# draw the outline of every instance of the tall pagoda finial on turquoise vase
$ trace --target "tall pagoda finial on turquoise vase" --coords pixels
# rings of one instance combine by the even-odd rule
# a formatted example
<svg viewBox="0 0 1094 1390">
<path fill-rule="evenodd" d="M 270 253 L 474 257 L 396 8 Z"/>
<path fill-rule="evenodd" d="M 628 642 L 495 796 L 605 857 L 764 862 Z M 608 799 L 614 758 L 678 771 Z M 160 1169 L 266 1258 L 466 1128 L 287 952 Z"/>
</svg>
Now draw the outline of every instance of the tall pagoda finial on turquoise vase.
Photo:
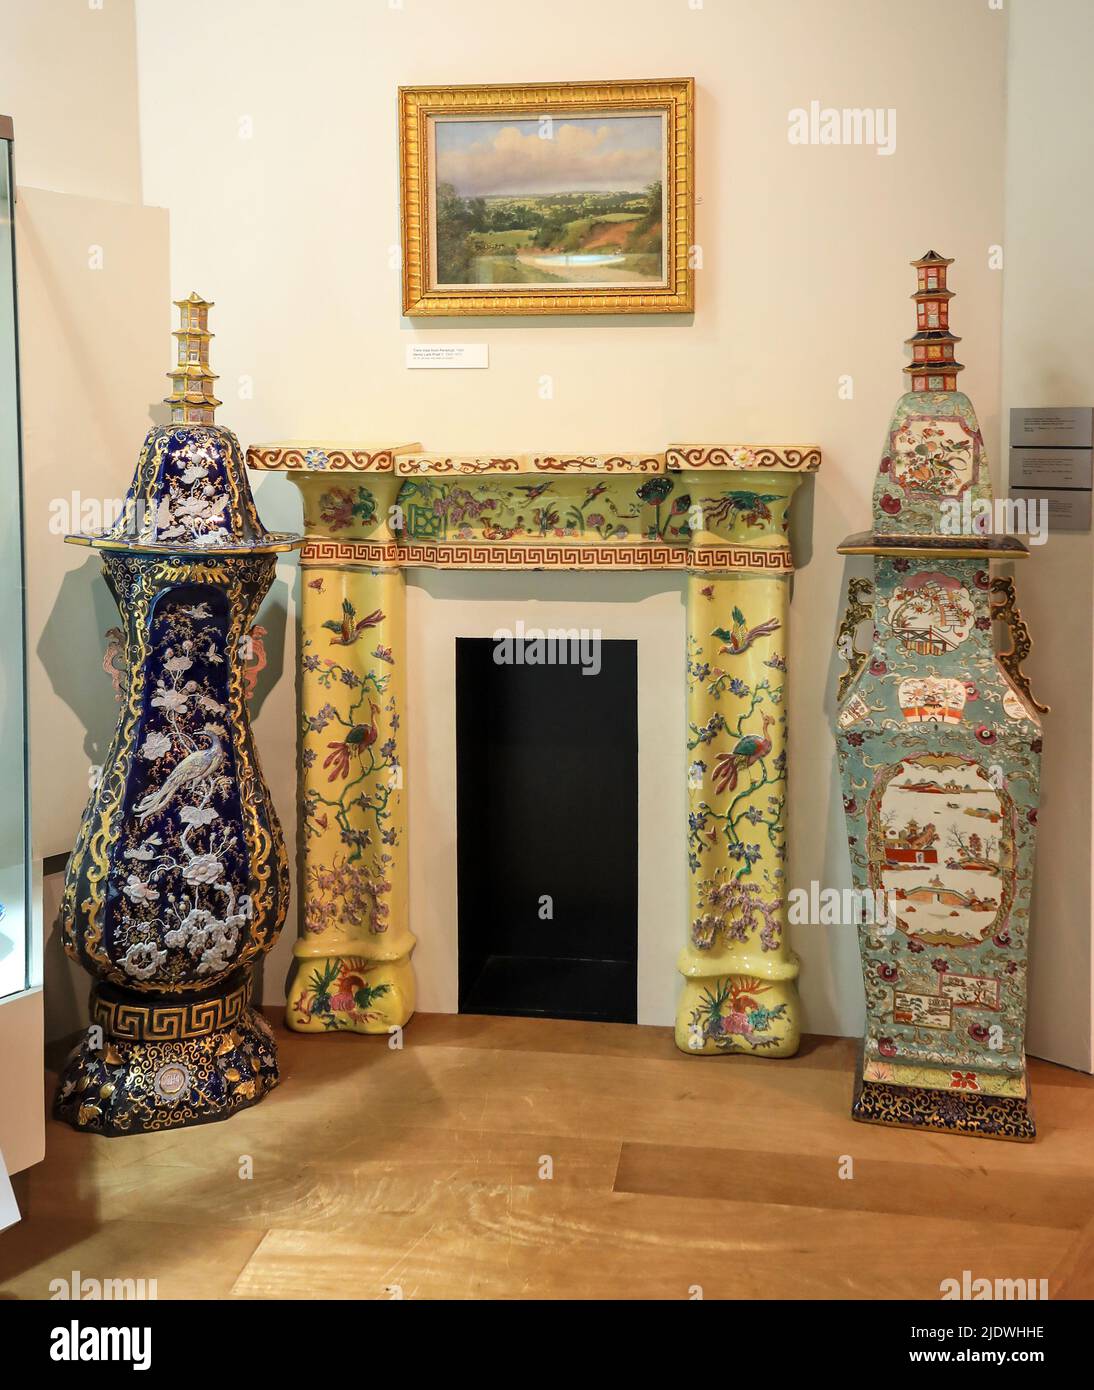
<svg viewBox="0 0 1094 1390">
<path fill-rule="evenodd" d="M 894 408 L 873 492 L 874 535 L 934 538 L 963 534 L 961 528 L 971 528 L 971 509 L 993 498 L 983 438 L 971 400 L 957 387 L 957 375 L 964 367 L 954 359 L 954 346 L 960 340 L 949 331 L 949 304 L 954 292 L 947 287 L 947 270 L 954 262 L 932 250 L 910 263 L 917 269 L 916 308 L 918 332 L 906 342 L 912 347 L 912 361 L 903 368 L 910 380 Z"/>
<path fill-rule="evenodd" d="M 905 342 L 912 348 L 913 358 L 903 369 L 910 376 L 912 392 L 955 391 L 957 373 L 964 367 L 954 359 L 954 345 L 961 340 L 949 331 L 949 302 L 955 295 L 946 285 L 947 269 L 953 262 L 930 249 L 924 256 L 910 263 L 917 269 L 917 288 L 912 297 L 916 301 L 917 332 Z"/>
<path fill-rule="evenodd" d="M 167 373 L 172 385 L 172 393 L 163 400 L 171 407 L 171 424 L 213 424 L 215 410 L 222 402 L 214 396 L 212 383 L 217 379 L 209 365 L 209 344 L 213 334 L 208 331 L 208 312 L 214 305 L 193 291 L 186 299 L 174 301 L 180 312 L 180 327 L 173 334 L 177 342 L 177 364 Z"/>
</svg>

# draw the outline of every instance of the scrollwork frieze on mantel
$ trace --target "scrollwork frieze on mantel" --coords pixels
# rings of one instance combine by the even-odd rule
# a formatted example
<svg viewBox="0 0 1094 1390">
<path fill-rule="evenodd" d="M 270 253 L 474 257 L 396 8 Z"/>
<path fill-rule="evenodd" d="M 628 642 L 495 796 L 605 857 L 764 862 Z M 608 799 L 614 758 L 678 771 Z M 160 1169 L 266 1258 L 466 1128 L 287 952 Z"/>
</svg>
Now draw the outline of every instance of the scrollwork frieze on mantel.
<svg viewBox="0 0 1094 1390">
<path fill-rule="evenodd" d="M 801 474 L 815 472 L 821 464 L 821 448 L 816 445 L 777 444 L 773 445 L 731 444 L 691 444 L 687 445 L 670 445 L 665 453 L 668 471 L 722 470 L 726 471 L 783 470 Z"/>
<path fill-rule="evenodd" d="M 817 445 L 716 443 L 712 444 L 671 444 L 662 452 L 604 452 L 585 455 L 530 452 L 494 455 L 452 454 L 423 451 L 419 444 L 331 444 L 303 441 L 252 445 L 247 452 L 247 466 L 260 471 L 393 473 L 404 476 L 424 475 L 603 474 L 655 474 L 698 471 L 786 471 L 801 474 L 813 472 L 820 466 L 821 450 Z"/>
</svg>

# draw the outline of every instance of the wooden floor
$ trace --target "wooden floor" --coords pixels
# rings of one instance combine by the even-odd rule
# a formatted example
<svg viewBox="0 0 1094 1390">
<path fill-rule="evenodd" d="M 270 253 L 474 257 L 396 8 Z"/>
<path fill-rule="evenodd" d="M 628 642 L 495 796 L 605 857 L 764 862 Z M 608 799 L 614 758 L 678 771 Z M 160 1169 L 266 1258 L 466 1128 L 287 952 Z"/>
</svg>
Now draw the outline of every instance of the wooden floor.
<svg viewBox="0 0 1094 1390">
<path fill-rule="evenodd" d="M 796 1059 L 686 1058 L 674 1049 L 669 1029 L 423 1014 L 408 1026 L 404 1051 L 392 1052 L 383 1038 L 279 1034 L 284 1084 L 261 1104 L 222 1124 L 160 1135 L 104 1140 L 49 1123 L 47 1161 L 15 1179 L 24 1221 L 0 1236 L 0 1297 L 43 1298 L 51 1279 L 70 1276 L 156 1278 L 160 1298 L 392 1297 L 475 1298 L 688 1298 L 699 1285 L 705 1298 L 936 1298 L 947 1277 L 1049 1278 L 1051 1297 L 1094 1297 L 1094 1078 L 1042 1063 L 1031 1064 L 1039 1140 L 1025 1145 L 890 1130 L 852 1123 L 848 1118 L 855 1050 L 851 1040 L 811 1039 Z M 853 1160 L 853 1179 L 839 1177 L 844 1155 Z M 245 1155 L 253 1161 L 253 1178 L 238 1176 Z"/>
</svg>

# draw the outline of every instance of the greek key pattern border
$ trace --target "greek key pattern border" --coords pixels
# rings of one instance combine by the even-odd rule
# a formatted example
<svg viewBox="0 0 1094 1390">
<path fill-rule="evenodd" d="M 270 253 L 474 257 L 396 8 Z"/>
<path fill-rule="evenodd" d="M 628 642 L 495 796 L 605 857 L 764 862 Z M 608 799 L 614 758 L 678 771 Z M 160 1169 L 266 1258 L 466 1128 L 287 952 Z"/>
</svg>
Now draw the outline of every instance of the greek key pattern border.
<svg viewBox="0 0 1094 1390">
<path fill-rule="evenodd" d="M 102 997 L 97 990 L 93 992 L 90 1007 L 90 1022 L 102 1027 L 105 1036 L 128 1041 L 178 1041 L 202 1036 L 228 1028 L 239 1022 L 247 1007 L 251 988 L 249 980 L 224 995 L 200 1001 L 143 1005 L 130 1000 L 116 1001 Z"/>
<path fill-rule="evenodd" d="M 301 567 L 332 566 L 479 569 L 491 570 L 552 569 L 626 571 L 647 570 L 742 571 L 784 574 L 794 571 L 789 546 L 759 547 L 701 545 L 693 547 L 658 544 L 622 545 L 465 542 L 447 543 L 344 541 L 322 538 L 308 538 L 300 550 Z"/>
</svg>

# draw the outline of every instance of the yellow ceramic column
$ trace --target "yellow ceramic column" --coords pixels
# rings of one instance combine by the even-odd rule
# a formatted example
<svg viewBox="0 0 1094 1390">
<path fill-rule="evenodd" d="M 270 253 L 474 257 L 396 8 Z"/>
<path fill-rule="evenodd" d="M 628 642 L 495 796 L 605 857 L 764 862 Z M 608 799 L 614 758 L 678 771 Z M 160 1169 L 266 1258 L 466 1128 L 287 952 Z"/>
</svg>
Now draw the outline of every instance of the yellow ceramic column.
<svg viewBox="0 0 1094 1390">
<path fill-rule="evenodd" d="M 408 925 L 407 805 L 405 784 L 406 652 L 405 581 L 389 522 L 399 483 L 390 460 L 383 471 L 333 474 L 317 470 L 291 474 L 303 493 L 306 539 L 301 552 L 300 710 L 301 714 L 301 880 L 302 928 L 288 990 L 286 1024 L 295 1031 L 381 1033 L 406 1022 L 414 1011 L 415 991 L 410 956 L 415 942 Z"/>
<path fill-rule="evenodd" d="M 688 577 L 687 691 L 689 922 L 687 942 L 677 964 L 686 981 L 677 1008 L 675 1039 L 682 1051 L 708 1054 L 742 1052 L 774 1057 L 792 1056 L 799 1044 L 798 960 L 788 941 L 787 816 L 787 675 L 789 588 L 792 561 L 786 532 L 790 502 L 803 473 L 819 466 L 819 450 L 694 446 L 670 451 L 670 467 L 696 471 L 688 480 L 695 570 Z"/>
</svg>

